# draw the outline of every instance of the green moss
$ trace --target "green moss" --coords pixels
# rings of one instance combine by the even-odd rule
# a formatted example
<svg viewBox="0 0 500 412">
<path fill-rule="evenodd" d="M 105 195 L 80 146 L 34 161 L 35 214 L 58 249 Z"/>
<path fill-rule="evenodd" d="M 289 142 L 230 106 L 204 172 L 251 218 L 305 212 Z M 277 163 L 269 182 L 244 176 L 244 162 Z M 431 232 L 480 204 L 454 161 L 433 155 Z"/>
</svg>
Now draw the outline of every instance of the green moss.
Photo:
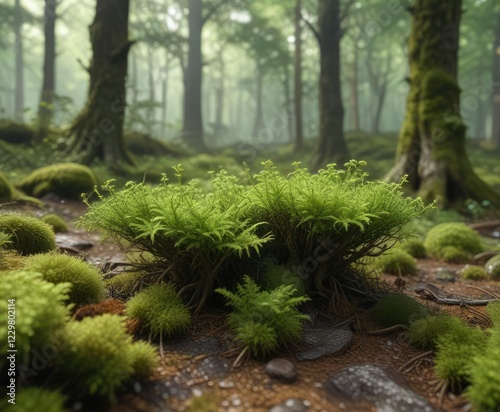
<svg viewBox="0 0 500 412">
<path fill-rule="evenodd" d="M 427 257 L 427 251 L 424 244 L 420 239 L 413 238 L 405 241 L 399 246 L 400 248 L 415 258 L 422 259 Z"/>
<path fill-rule="evenodd" d="M 466 260 L 474 255 L 483 251 L 480 237 L 478 233 L 464 224 L 452 222 L 441 224 L 435 227 L 428 232 L 424 243 L 429 254 L 435 258 L 444 259 L 448 261 L 458 262 Z"/>
<path fill-rule="evenodd" d="M 42 274 L 45 280 L 56 284 L 64 282 L 71 283 L 70 301 L 78 305 L 96 303 L 104 298 L 104 284 L 98 270 L 92 266 L 78 258 L 66 255 L 49 253 L 36 255 L 30 257 L 25 260 L 24 267 L 29 270 L 33 270 Z"/>
<path fill-rule="evenodd" d="M 448 315 L 437 315 L 435 316 L 429 316 L 411 323 L 409 331 L 409 339 L 412 344 L 424 350 L 435 349 L 437 340 L 440 336 L 447 333 L 453 329 L 459 328 L 463 328 L 464 324 L 460 318 Z"/>
<path fill-rule="evenodd" d="M 51 251 L 56 248 L 55 235 L 51 227 L 45 223 L 33 217 L 12 213 L 0 214 L 0 230 L 10 235 L 11 243 L 3 246 L 17 251 L 23 255 L 29 255 L 39 253 L 43 253 Z"/>
<path fill-rule="evenodd" d="M 35 134 L 33 130 L 28 126 L 21 123 L 17 123 L 9 121 L 0 121 L 0 140 L 18 145 L 23 145 L 28 146 L 30 145 Z"/>
<path fill-rule="evenodd" d="M 465 265 L 465 267 L 459 272 L 461 276 L 465 279 L 472 280 L 484 280 L 488 278 L 488 276 L 487 272 L 483 267 L 475 265 Z"/>
<path fill-rule="evenodd" d="M 289 285 L 296 289 L 296 295 L 301 296 L 306 295 L 306 291 L 304 283 L 300 276 L 284 266 L 273 264 L 275 263 L 267 262 L 264 266 L 260 277 L 262 288 L 267 291 L 273 290 L 282 285 Z"/>
<path fill-rule="evenodd" d="M 496 280 L 500 280 L 500 255 L 497 255 L 488 260 L 486 264 L 485 265 L 486 270 L 489 276 Z"/>
<path fill-rule="evenodd" d="M 486 307 L 486 311 L 490 318 L 494 327 L 498 329 L 499 327 L 500 329 L 500 301 L 492 301 L 488 303 Z"/>
<path fill-rule="evenodd" d="M 24 258 L 15 251 L 5 250 L 0 250 L 0 271 L 10 270 L 17 269 L 21 268 L 24 264 Z"/>
<path fill-rule="evenodd" d="M 140 292 L 127 302 L 126 313 L 129 317 L 138 319 L 143 327 L 152 337 L 165 336 L 171 337 L 179 334 L 185 332 L 191 321 L 191 317 L 189 312 L 177 295 L 173 286 L 162 283 L 153 285 Z"/>
<path fill-rule="evenodd" d="M 137 379 L 142 380 L 146 379 L 151 376 L 158 364 L 158 354 L 156 348 L 147 342 L 141 341 L 137 341 L 130 346 L 128 353 L 132 360 L 132 367 L 134 371 L 134 375 Z"/>
<path fill-rule="evenodd" d="M 376 304 L 372 310 L 371 315 L 374 320 L 383 327 L 389 327 L 400 324 L 405 325 L 410 325 L 411 323 L 428 315 L 428 310 L 425 306 L 408 296 L 400 293 L 392 293 L 387 295 Z"/>
<path fill-rule="evenodd" d="M 63 218 L 58 215 L 54 213 L 50 213 L 41 217 L 41 220 L 46 223 L 50 225 L 53 229 L 55 233 L 63 233 L 68 231 L 68 227 L 66 223 Z"/>
<path fill-rule="evenodd" d="M 143 275 L 137 272 L 124 272 L 120 273 L 105 281 L 106 286 L 113 292 L 121 296 L 129 296 L 133 293 L 134 289 L 138 284 Z"/>
<path fill-rule="evenodd" d="M 8 246 L 11 242 L 11 235 L 6 233 L 2 231 L 0 231 L 0 249 L 4 248 L 4 246 Z"/>
<path fill-rule="evenodd" d="M 16 397 L 15 410 L 17 412 L 31 412 L 35 411 L 52 412 L 65 412 L 64 404 L 67 398 L 58 391 L 35 387 L 28 387 L 20 390 Z"/>
<path fill-rule="evenodd" d="M 379 269 L 386 273 L 394 275 L 414 275 L 417 273 L 417 269 L 416 260 L 409 254 L 403 250 L 395 248 L 382 255 L 377 263 Z"/>
<path fill-rule="evenodd" d="M 28 194 L 37 197 L 41 197 L 51 193 L 63 198 L 79 200 L 81 198 L 81 194 L 91 192 L 97 183 L 96 179 L 92 171 L 87 167 L 79 164 L 71 163 L 62 163 L 44 167 L 36 170 L 20 182 L 19 187 Z"/>
<path fill-rule="evenodd" d="M 9 201 L 13 200 L 15 191 L 14 187 L 12 185 L 2 173 L 0 171 L 0 203 Z"/>
</svg>

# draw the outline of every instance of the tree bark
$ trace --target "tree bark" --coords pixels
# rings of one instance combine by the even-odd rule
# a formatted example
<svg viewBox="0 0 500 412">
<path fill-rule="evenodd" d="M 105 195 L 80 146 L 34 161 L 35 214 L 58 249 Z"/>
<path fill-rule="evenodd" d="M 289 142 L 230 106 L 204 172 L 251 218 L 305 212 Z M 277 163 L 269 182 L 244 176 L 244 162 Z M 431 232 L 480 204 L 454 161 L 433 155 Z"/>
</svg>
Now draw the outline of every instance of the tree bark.
<svg viewBox="0 0 500 412">
<path fill-rule="evenodd" d="M 500 13 L 497 13 L 497 20 L 496 18 L 497 25 L 495 29 L 494 52 L 493 74 L 492 78 L 493 84 L 493 111 L 492 134 L 492 139 L 500 149 L 500 22 L 499 24 Z"/>
<path fill-rule="evenodd" d="M 350 80 L 351 90 L 351 107 L 353 124 L 352 125 L 354 131 L 360 131 L 359 103 L 358 80 L 358 54 L 357 49 L 355 49 L 352 70 L 352 76 Z"/>
<path fill-rule="evenodd" d="M 71 126 L 70 133 L 72 140 L 68 151 L 73 160 L 87 164 L 96 159 L 100 159 L 107 163 L 128 164 L 133 164 L 133 160 L 125 147 L 123 128 L 126 103 L 126 93 L 125 84 L 127 72 L 127 58 L 129 50 L 133 42 L 128 39 L 129 0 L 97 0 L 95 19 L 89 28 L 93 54 L 89 69 L 90 79 L 89 93 L 86 105 Z"/>
<path fill-rule="evenodd" d="M 14 17 L 14 25 L 13 29 L 15 38 L 15 120 L 22 123 L 24 120 L 24 62 L 23 51 L 22 22 L 22 10 L 20 0 L 15 0 Z"/>
<path fill-rule="evenodd" d="M 39 120 L 38 141 L 41 141 L 46 135 L 52 123 L 54 111 L 55 75 L 56 43 L 55 33 L 56 15 L 57 0 L 45 0 L 44 17 L 44 55 L 43 78 L 43 83 L 39 106 Z"/>
<path fill-rule="evenodd" d="M 263 113 L 262 101 L 263 91 L 263 84 L 264 76 L 260 68 L 257 70 L 256 89 L 256 107 L 255 118 L 252 135 L 256 140 L 259 133 L 263 128 L 264 124 Z"/>
<path fill-rule="evenodd" d="M 344 112 L 341 95 L 340 72 L 340 42 L 342 34 L 340 26 L 340 9 L 339 0 L 319 0 L 319 27 L 318 38 L 320 49 L 319 107 L 320 115 L 320 121 L 319 140 L 313 164 L 314 169 L 318 169 L 332 162 L 342 165 L 349 160 L 349 153 L 344 137 Z"/>
<path fill-rule="evenodd" d="M 302 83 L 302 28 L 301 24 L 302 4 L 302 0 L 297 0 L 295 10 L 295 62 L 294 83 L 295 87 L 294 92 L 295 129 L 295 143 L 294 150 L 299 151 L 303 145 L 303 124 L 302 101 L 303 92 Z"/>
<path fill-rule="evenodd" d="M 460 114 L 460 90 L 457 83 L 457 69 L 458 37 L 462 5 L 462 0 L 416 0 L 412 9 L 413 17 L 409 48 L 410 76 L 410 89 L 407 101 L 407 110 L 404 124 L 400 134 L 395 166 L 388 176 L 388 180 L 399 180 L 403 174 L 408 175 L 410 187 L 428 202 L 437 201 L 442 208 L 461 207 L 466 199 L 473 199 L 479 201 L 489 201 L 494 207 L 500 207 L 500 195 L 487 186 L 474 172 L 467 156 L 465 146 L 465 126 Z"/>
<path fill-rule="evenodd" d="M 148 82 L 149 95 L 149 99 L 147 111 L 147 132 L 150 136 L 154 135 L 156 107 L 155 86 L 154 67 L 154 63 L 153 50 L 151 46 L 148 46 L 147 51 Z"/>
</svg>

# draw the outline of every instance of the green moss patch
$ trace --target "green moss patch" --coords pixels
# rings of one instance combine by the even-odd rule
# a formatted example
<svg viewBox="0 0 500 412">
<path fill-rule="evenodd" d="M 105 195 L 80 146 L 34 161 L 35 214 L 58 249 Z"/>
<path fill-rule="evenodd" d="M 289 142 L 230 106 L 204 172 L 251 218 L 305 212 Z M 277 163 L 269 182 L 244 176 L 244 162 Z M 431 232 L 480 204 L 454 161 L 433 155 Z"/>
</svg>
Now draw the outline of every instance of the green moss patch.
<svg viewBox="0 0 500 412">
<path fill-rule="evenodd" d="M 438 315 L 434 316 L 429 316 L 411 323 L 409 331 L 409 339 L 412 344 L 424 350 L 436 349 L 436 343 L 439 337 L 447 333 L 453 329 L 462 328 L 465 326 L 462 320 L 457 317 L 446 315 Z"/>
<path fill-rule="evenodd" d="M 392 293 L 387 295 L 376 304 L 372 310 L 371 315 L 374 320 L 383 327 L 389 327 L 400 324 L 403 325 L 411 325 L 409 324 L 428 315 L 428 311 L 427 307 L 406 295 L 398 293 Z"/>
<path fill-rule="evenodd" d="M 478 233 L 464 224 L 453 222 L 451 223 L 444 223 L 436 226 L 427 233 L 424 244 L 429 254 L 435 258 L 442 259 L 452 262 L 463 262 L 470 258 L 474 255 L 483 251 L 483 247 L 481 243 L 481 239 Z"/>
<path fill-rule="evenodd" d="M 459 273 L 462 278 L 469 280 L 484 280 L 488 278 L 488 274 L 485 268 L 481 266 L 473 265 L 466 265 Z"/>
<path fill-rule="evenodd" d="M 66 223 L 62 217 L 54 213 L 50 213 L 41 217 L 41 220 L 46 223 L 50 225 L 53 229 L 55 233 L 63 233 L 68 231 L 68 227 Z"/>
<path fill-rule="evenodd" d="M 487 274 L 496 280 L 500 280 L 500 255 L 497 255 L 488 260 L 486 264 L 485 263 L 485 268 L 487 272 Z"/>
<path fill-rule="evenodd" d="M 396 275 L 414 275 L 417 273 L 417 269 L 416 260 L 408 253 L 403 250 L 395 248 L 385 253 L 385 254 L 380 257 L 377 263 L 378 268 L 382 271 L 389 274 Z"/>
</svg>

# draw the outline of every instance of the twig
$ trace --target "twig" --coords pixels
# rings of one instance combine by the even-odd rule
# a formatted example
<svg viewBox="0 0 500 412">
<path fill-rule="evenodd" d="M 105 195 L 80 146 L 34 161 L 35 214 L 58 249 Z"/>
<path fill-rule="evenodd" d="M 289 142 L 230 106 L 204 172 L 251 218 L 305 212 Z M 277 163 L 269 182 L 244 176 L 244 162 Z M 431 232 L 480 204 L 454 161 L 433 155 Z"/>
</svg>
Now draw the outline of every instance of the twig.
<svg viewBox="0 0 500 412">
<path fill-rule="evenodd" d="M 244 357 L 248 350 L 249 349 L 247 345 L 241 352 L 238 356 L 234 362 L 232 366 L 232 368 L 236 368 L 243 365 L 244 361 L 243 361 L 241 365 L 238 365 L 238 362 Z"/>
<path fill-rule="evenodd" d="M 428 351 L 416 356 L 408 361 L 403 365 L 399 368 L 399 371 L 403 371 L 407 367 L 420 359 L 433 354 L 433 352 L 434 351 L 430 350 Z M 411 369 L 411 368 L 407 371 L 405 372 L 409 372 Z"/>
<path fill-rule="evenodd" d="M 490 292 L 484 289 L 477 286 L 471 285 L 467 285 L 467 287 L 469 287 L 477 289 L 483 292 L 488 294 L 496 299 L 500 299 L 500 296 L 492 292 Z"/>
<path fill-rule="evenodd" d="M 408 327 L 402 324 L 398 324 L 390 327 L 378 330 L 370 331 L 365 332 L 370 335 L 380 335 L 392 332 L 399 329 L 403 329 L 408 330 Z"/>
</svg>

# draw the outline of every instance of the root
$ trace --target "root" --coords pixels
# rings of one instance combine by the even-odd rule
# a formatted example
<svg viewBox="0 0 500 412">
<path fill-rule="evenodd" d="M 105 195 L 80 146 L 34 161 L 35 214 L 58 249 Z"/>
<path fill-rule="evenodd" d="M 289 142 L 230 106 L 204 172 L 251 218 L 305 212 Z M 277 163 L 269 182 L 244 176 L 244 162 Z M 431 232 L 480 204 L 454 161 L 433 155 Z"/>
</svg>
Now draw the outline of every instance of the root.
<svg viewBox="0 0 500 412">
<path fill-rule="evenodd" d="M 401 329 L 408 330 L 408 326 L 402 324 L 398 324 L 390 327 L 378 330 L 370 331 L 365 332 L 370 335 L 381 335 L 385 334 Z"/>
<path fill-rule="evenodd" d="M 404 370 L 407 372 L 411 371 L 416 364 L 417 361 L 425 357 L 433 354 L 433 351 L 431 350 L 416 356 L 408 361 L 403 365 L 399 368 L 399 370 L 400 372 Z M 406 370 L 404 369 L 411 365 L 410 369 Z"/>
</svg>

